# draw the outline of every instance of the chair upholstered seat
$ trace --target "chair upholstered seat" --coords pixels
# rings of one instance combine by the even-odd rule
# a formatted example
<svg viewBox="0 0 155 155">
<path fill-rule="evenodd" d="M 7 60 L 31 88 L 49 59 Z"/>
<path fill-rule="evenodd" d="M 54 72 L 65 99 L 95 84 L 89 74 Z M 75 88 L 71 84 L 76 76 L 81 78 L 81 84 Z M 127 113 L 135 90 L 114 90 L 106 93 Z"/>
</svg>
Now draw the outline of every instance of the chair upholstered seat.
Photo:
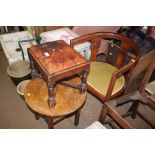
<svg viewBox="0 0 155 155">
<path fill-rule="evenodd" d="M 112 75 L 114 71 L 118 70 L 117 68 L 109 64 L 101 62 L 98 62 L 94 61 L 96 62 L 91 62 L 90 68 L 90 72 L 89 73 L 87 82 L 89 86 L 90 86 L 104 96 L 106 96 L 109 85 Z M 113 95 L 122 89 L 125 83 L 125 81 L 124 76 L 119 77 L 117 80 L 116 80 L 114 88 L 112 92 L 112 96 Z"/>
</svg>

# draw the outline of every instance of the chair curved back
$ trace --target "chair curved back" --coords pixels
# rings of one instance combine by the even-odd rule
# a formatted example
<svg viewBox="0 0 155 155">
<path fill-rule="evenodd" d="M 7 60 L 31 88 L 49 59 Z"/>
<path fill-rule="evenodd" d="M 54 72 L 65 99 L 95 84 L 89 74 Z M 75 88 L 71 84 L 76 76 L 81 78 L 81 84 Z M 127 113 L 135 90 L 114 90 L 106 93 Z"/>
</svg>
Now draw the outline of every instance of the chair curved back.
<svg viewBox="0 0 155 155">
<path fill-rule="evenodd" d="M 86 42 L 90 42 L 91 44 L 91 54 L 90 58 L 91 64 L 95 61 L 96 61 L 97 56 L 101 43 L 102 40 L 108 40 L 110 45 L 116 47 L 117 47 L 117 55 L 113 64 L 112 64 L 116 69 L 112 74 L 110 78 L 110 80 L 106 93 L 106 95 L 101 94 L 100 92 L 90 85 L 88 83 L 88 91 L 90 91 L 90 92 L 101 100 L 103 101 L 108 100 L 115 97 L 121 93 L 121 91 L 117 92 L 118 93 L 113 93 L 113 88 L 114 90 L 115 83 L 120 76 L 125 73 L 130 71 L 135 65 L 138 61 L 140 57 L 140 49 L 138 45 L 135 42 L 128 38 L 122 35 L 114 33 L 108 32 L 99 32 L 95 33 L 89 34 L 73 39 L 70 43 L 71 47 L 74 47 L 75 45 L 80 44 Z M 109 55 L 113 55 L 111 53 L 112 51 L 110 50 L 108 51 L 107 52 L 107 57 L 105 62 L 108 63 L 109 57 Z M 125 61 L 126 57 L 128 57 L 128 62 L 124 64 L 124 59 Z M 113 50 L 114 54 L 116 50 Z M 115 43 L 116 41 L 116 45 Z"/>
<path fill-rule="evenodd" d="M 95 32 L 97 33 L 93 33 L 81 36 L 77 38 L 73 39 L 72 39 L 70 43 L 71 47 L 73 47 L 78 44 L 82 43 L 87 42 L 87 41 L 91 43 L 91 54 L 90 61 L 96 61 L 96 57 L 100 46 L 101 42 L 102 39 L 107 40 L 115 40 L 120 41 L 121 45 L 120 43 L 121 54 L 117 57 L 116 63 L 117 65 L 115 66 L 119 66 L 122 62 L 123 58 L 123 52 L 127 52 L 126 53 L 130 51 L 130 49 L 133 49 L 135 53 L 136 57 L 135 61 L 139 59 L 140 55 L 140 49 L 138 45 L 135 42 L 128 38 L 122 35 L 114 33 L 108 32 Z"/>
</svg>

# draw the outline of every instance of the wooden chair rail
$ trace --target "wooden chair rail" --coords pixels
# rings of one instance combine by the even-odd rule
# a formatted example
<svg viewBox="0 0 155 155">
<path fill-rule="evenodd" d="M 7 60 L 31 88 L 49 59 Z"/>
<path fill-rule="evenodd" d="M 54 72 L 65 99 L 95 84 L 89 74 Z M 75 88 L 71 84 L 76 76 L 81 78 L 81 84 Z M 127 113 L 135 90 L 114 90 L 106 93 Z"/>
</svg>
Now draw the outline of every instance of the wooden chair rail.
<svg viewBox="0 0 155 155">
<path fill-rule="evenodd" d="M 132 71 L 130 70 L 134 67 L 135 63 L 134 62 L 130 62 L 130 63 L 124 66 L 118 70 L 117 70 L 114 72 L 113 72 L 110 82 L 109 87 L 107 92 L 107 96 L 105 97 L 106 99 L 104 100 L 109 100 L 107 99 L 111 98 L 112 93 L 115 83 L 115 82 L 117 79 L 118 78 L 122 75 L 128 71 Z M 126 81 L 127 83 L 127 80 Z"/>
<path fill-rule="evenodd" d="M 127 121 L 122 117 L 126 115 L 125 114 L 122 116 L 116 111 L 116 107 L 120 106 L 127 103 L 131 101 L 133 102 L 132 104 L 127 111 L 128 112 L 126 113 L 131 112 L 131 117 L 134 119 L 136 116 L 137 115 L 143 119 L 150 127 L 155 128 L 155 125 L 144 116 L 145 115 L 141 113 L 138 108 L 139 108 L 140 103 L 149 107 L 154 111 L 155 111 L 155 100 L 151 100 L 150 95 L 151 97 L 151 95 L 145 92 L 145 88 L 154 69 L 155 65 L 155 60 L 154 62 L 155 56 L 155 49 L 153 50 L 141 57 L 137 64 L 133 69 L 122 96 L 106 102 L 104 104 L 101 111 L 99 120 L 101 121 L 99 122 L 104 122 L 106 115 L 110 115 L 113 119 L 117 121 L 118 124 L 124 128 L 126 128 L 127 127 L 125 123 Z"/>
<path fill-rule="evenodd" d="M 73 46 L 84 42 L 90 42 L 91 44 L 91 54 L 90 61 L 96 61 L 97 54 L 99 50 L 101 43 L 102 40 L 117 40 L 121 42 L 119 49 L 119 53 L 115 61 L 115 64 L 112 64 L 117 68 L 121 68 L 122 66 L 123 61 L 125 57 L 131 58 L 132 61 L 136 64 L 140 57 L 140 49 L 138 45 L 130 39 L 122 35 L 116 34 L 117 33 L 102 32 L 99 32 L 90 34 L 82 36 L 81 36 L 78 38 L 72 39 L 70 43 L 71 47 L 75 47 Z M 130 52 L 131 48 L 134 52 L 134 54 Z M 110 42 L 117 47 L 119 46 L 115 45 L 117 44 Z M 107 56 L 109 55 L 107 54 L 106 58 L 106 62 L 108 61 Z M 108 52 L 109 54 L 109 51 Z"/>
<path fill-rule="evenodd" d="M 130 39 L 122 35 L 116 34 L 117 33 L 105 32 L 95 32 L 97 33 L 93 33 L 79 37 L 79 38 L 72 39 L 70 43 L 71 47 L 75 46 L 74 45 L 88 41 L 92 42 L 92 40 L 94 40 L 99 39 L 97 40 L 106 39 L 110 39 L 123 41 L 126 43 L 120 48 L 125 49 L 129 49 L 130 47 L 134 48 L 137 55 L 139 55 L 139 53 L 140 49 L 138 45 L 134 43 L 135 42 Z"/>
</svg>

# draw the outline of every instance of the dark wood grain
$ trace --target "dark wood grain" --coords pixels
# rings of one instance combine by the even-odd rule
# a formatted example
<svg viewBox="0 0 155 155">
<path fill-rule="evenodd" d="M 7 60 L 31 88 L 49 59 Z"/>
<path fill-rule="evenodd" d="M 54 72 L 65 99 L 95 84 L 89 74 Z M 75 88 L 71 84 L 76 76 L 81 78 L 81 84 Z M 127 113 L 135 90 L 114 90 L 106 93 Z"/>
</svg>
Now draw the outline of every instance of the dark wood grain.
<svg viewBox="0 0 155 155">
<path fill-rule="evenodd" d="M 27 104 L 36 114 L 35 115 L 38 120 L 39 113 L 41 115 L 47 116 L 48 118 L 48 127 L 50 128 L 54 128 L 54 125 L 60 121 L 55 121 L 56 118 L 62 117 L 63 119 L 68 116 L 75 115 L 75 125 L 78 125 L 79 122 L 80 110 L 84 104 L 86 99 L 87 94 L 86 90 L 84 93 L 82 93 L 77 89 L 76 89 L 59 84 L 57 86 L 57 90 L 56 97 L 55 99 L 56 103 L 55 107 L 51 108 L 48 105 L 48 88 L 45 81 L 42 79 L 36 78 L 38 79 L 31 80 L 28 84 L 25 90 L 24 96 Z M 75 84 L 79 84 L 81 83 L 81 79 L 77 77 L 70 80 L 70 82 Z"/>
<path fill-rule="evenodd" d="M 32 70 L 32 77 L 35 78 L 40 76 L 38 75 L 42 75 L 42 78 L 46 81 L 48 88 L 48 92 L 49 96 L 48 99 L 49 107 L 53 108 L 56 104 L 55 99 L 56 90 L 56 86 L 57 82 L 65 78 L 73 76 L 73 75 L 81 73 L 82 77 L 84 76 L 87 79 L 88 72 L 89 70 L 90 62 L 88 61 L 81 55 L 62 40 L 57 40 L 59 41 L 50 42 L 38 45 L 35 45 L 28 49 L 28 53 Z M 86 91 L 86 80 L 83 80 L 82 81 L 81 86 L 82 90 Z"/>
<path fill-rule="evenodd" d="M 128 82 L 125 88 L 124 94 L 121 97 L 105 102 L 100 114 L 100 119 L 99 117 L 100 122 L 104 123 L 105 119 L 106 116 L 109 115 L 121 126 L 124 128 L 131 128 L 131 127 L 128 122 L 128 126 L 124 125 L 127 123 L 123 116 L 125 116 L 125 114 L 122 115 L 118 113 L 116 107 L 119 106 L 124 105 L 123 103 L 127 104 L 129 101 L 133 101 L 133 103 L 127 112 L 128 113 L 130 113 L 132 118 L 134 119 L 136 115 L 138 115 L 149 125 L 153 128 L 155 127 L 154 122 L 150 122 L 145 116 L 145 115 L 140 112 L 138 110 L 140 103 L 144 103 L 143 104 L 148 106 L 154 110 L 155 112 L 155 102 L 154 100 L 150 100 L 151 95 L 145 92 L 145 88 L 153 71 L 155 67 L 155 49 L 141 57 L 138 63 L 132 71 L 129 78 Z"/>
</svg>

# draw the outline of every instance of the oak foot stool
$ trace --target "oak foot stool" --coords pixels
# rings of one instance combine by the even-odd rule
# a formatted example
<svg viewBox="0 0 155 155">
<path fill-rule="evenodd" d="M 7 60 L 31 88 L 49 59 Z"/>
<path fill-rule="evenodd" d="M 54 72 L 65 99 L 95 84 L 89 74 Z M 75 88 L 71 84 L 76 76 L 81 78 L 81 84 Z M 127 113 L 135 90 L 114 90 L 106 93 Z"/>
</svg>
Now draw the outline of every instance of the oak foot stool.
<svg viewBox="0 0 155 155">
<path fill-rule="evenodd" d="M 39 115 L 43 115 L 48 117 L 48 128 L 54 128 L 54 125 L 64 119 L 74 114 L 75 114 L 75 119 L 74 124 L 77 125 L 78 125 L 79 121 L 80 111 L 85 102 L 87 93 L 86 91 L 82 93 L 77 89 L 65 86 L 61 84 L 58 84 L 57 87 L 57 91 L 55 99 L 56 101 L 56 106 L 53 108 L 49 108 L 47 98 L 48 100 L 48 89 L 46 83 L 43 79 L 38 78 L 30 81 L 27 86 L 24 93 L 25 100 L 27 104 L 35 113 L 36 120 L 37 119 L 39 119 Z M 75 84 L 80 84 L 81 79 L 78 77 L 70 79 L 69 78 L 70 83 Z"/>
<path fill-rule="evenodd" d="M 56 97 L 57 89 L 57 84 L 60 83 L 64 84 L 65 86 L 69 86 L 76 89 L 79 89 L 81 93 L 85 91 L 86 91 L 86 84 L 90 63 L 82 56 L 76 51 L 72 48 L 66 43 L 62 40 L 57 40 L 59 41 L 50 42 L 38 45 L 35 45 L 28 49 L 28 54 L 32 71 L 31 73 L 33 79 L 38 78 L 41 74 L 41 76 L 45 81 L 47 85 L 48 91 L 48 103 L 50 108 L 56 106 L 55 95 Z M 64 79 L 72 76 L 76 74 L 78 74 L 81 79 L 81 83 L 77 85 L 73 85 L 69 83 L 64 83 Z"/>
</svg>

